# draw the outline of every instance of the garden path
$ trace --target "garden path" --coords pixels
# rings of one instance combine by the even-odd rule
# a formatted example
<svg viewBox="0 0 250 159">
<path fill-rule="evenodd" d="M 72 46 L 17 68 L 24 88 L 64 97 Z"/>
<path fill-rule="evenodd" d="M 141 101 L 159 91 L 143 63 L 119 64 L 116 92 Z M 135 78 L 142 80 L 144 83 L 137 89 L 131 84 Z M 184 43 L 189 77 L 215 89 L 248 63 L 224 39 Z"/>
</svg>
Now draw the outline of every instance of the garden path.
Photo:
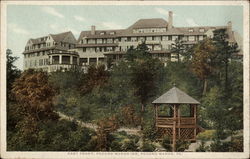
<svg viewBox="0 0 250 159">
<path fill-rule="evenodd" d="M 60 118 L 71 121 L 75 121 L 78 125 L 82 127 L 86 127 L 92 129 L 97 130 L 97 126 L 98 127 L 96 124 L 84 122 L 80 120 L 76 119 L 61 112 L 57 112 L 59 111 L 55 112 L 58 113 L 59 117 L 60 115 Z M 118 132 L 123 131 L 124 131 L 128 134 L 133 135 L 139 135 L 140 137 L 140 132 L 139 134 L 140 129 L 138 128 L 132 128 L 122 127 L 117 130 Z"/>
</svg>

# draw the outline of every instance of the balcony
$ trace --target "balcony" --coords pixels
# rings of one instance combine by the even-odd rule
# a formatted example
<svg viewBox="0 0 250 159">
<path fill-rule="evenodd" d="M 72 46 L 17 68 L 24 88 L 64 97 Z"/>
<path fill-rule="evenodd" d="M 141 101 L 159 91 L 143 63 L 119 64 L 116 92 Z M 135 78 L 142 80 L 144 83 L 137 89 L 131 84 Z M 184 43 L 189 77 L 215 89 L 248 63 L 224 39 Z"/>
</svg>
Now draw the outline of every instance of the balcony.
<svg viewBox="0 0 250 159">
<path fill-rule="evenodd" d="M 159 40 L 146 40 L 145 43 L 148 44 L 160 44 L 162 42 Z"/>
</svg>

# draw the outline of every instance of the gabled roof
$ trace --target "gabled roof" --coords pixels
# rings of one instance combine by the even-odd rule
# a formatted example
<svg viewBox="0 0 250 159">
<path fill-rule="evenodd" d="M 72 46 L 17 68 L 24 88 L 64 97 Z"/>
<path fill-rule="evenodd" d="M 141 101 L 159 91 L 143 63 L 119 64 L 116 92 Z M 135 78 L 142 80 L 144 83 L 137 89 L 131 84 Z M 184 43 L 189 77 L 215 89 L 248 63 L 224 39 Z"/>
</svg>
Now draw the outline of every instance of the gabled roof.
<svg viewBox="0 0 250 159">
<path fill-rule="evenodd" d="M 116 37 L 122 33 L 120 32 L 122 32 L 126 29 L 117 29 L 115 30 L 95 30 L 95 34 L 93 35 L 92 36 L 91 31 L 83 31 L 81 32 L 79 37 L 77 41 L 78 42 L 79 42 L 83 39 L 82 38 L 86 36 L 86 37 L 91 38 L 109 38 Z M 101 32 L 102 34 L 102 32 L 106 33 L 104 35 L 100 35 Z M 109 33 L 111 33 L 114 32 L 115 34 L 113 35 Z"/>
<path fill-rule="evenodd" d="M 57 34 L 50 34 L 52 38 L 53 38 L 55 42 L 63 42 L 66 37 L 70 34 L 72 34 L 72 32 L 70 31 L 66 32 L 65 32 Z"/>
<path fill-rule="evenodd" d="M 186 93 L 175 87 L 174 87 L 168 91 L 164 94 L 152 102 L 154 104 L 201 104 L 198 101 L 186 94 Z"/>
<path fill-rule="evenodd" d="M 167 21 L 161 18 L 154 18 L 152 19 L 141 19 L 137 21 L 132 25 L 128 28 L 136 29 L 143 28 L 160 28 L 164 27 L 166 28 L 168 24 Z"/>
</svg>

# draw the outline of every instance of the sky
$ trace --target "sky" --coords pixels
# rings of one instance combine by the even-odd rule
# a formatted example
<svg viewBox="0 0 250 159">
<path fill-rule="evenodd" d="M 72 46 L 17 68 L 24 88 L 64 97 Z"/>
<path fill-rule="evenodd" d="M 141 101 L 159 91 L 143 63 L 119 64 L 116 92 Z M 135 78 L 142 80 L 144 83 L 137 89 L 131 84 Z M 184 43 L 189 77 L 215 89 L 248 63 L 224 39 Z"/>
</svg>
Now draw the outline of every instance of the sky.
<svg viewBox="0 0 250 159">
<path fill-rule="evenodd" d="M 52 5 L 48 6 L 44 5 L 7 5 L 7 48 L 12 49 L 13 55 L 19 57 L 18 61 L 14 64 L 21 70 L 23 67 L 23 57 L 22 53 L 28 40 L 31 38 L 36 38 L 48 35 L 49 33 L 54 34 L 69 31 L 71 30 L 77 40 L 81 31 L 90 30 L 91 25 L 95 25 L 97 30 L 100 29 L 125 29 L 140 19 L 147 18 L 164 18 L 166 21 L 168 17 L 168 11 L 173 11 L 174 16 L 173 19 L 173 26 L 177 27 L 200 26 L 226 26 L 228 21 L 232 21 L 233 26 L 233 30 L 238 32 L 242 37 L 243 33 L 243 6 L 186 6 L 148 5 L 91 5 Z"/>
</svg>

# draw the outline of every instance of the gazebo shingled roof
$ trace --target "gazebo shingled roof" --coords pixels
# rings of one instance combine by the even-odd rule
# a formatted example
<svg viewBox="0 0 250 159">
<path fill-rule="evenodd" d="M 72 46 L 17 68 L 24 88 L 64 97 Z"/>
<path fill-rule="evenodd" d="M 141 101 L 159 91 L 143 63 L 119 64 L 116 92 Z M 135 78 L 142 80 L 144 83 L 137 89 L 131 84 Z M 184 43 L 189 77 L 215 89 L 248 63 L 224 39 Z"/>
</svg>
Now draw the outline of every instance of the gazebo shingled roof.
<svg viewBox="0 0 250 159">
<path fill-rule="evenodd" d="M 155 104 L 201 104 L 198 101 L 186 94 L 186 93 L 175 87 L 174 87 L 168 91 L 158 98 L 151 103 Z"/>
</svg>

